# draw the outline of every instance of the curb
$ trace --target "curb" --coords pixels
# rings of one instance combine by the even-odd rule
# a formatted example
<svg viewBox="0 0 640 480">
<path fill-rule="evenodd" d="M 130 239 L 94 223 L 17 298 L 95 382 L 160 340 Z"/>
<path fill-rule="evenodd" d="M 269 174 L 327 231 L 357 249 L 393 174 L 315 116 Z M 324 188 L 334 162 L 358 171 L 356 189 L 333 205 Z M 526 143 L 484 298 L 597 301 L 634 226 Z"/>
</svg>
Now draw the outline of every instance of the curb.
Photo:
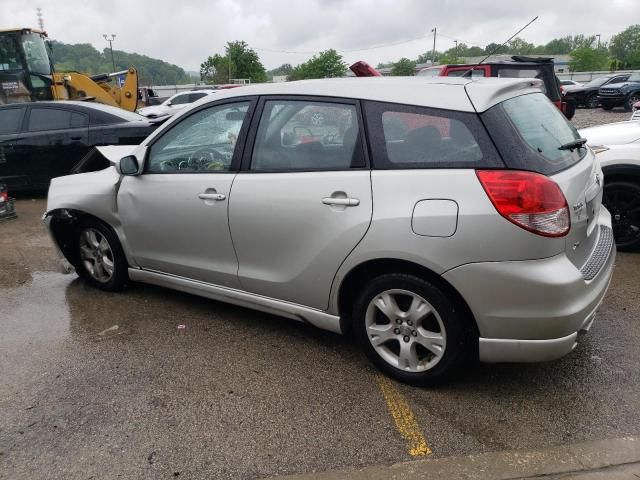
<svg viewBox="0 0 640 480">
<path fill-rule="evenodd" d="M 387 466 L 376 466 L 340 471 L 273 477 L 282 480 L 409 480 L 444 478 L 451 480 L 459 479 L 470 480 L 504 480 L 589 471 L 614 466 L 640 462 L 640 436 L 593 441 L 556 447 L 541 450 L 493 452 L 462 457 L 449 457 L 436 459 L 405 462 Z"/>
</svg>

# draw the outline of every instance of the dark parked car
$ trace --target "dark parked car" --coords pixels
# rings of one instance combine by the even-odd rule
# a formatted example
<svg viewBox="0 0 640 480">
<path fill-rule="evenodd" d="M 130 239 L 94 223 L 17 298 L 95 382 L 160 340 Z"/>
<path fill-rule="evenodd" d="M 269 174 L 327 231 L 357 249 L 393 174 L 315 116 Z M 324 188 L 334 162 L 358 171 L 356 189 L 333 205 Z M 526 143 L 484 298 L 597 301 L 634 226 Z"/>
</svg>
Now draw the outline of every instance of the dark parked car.
<svg viewBox="0 0 640 480">
<path fill-rule="evenodd" d="M 157 126 L 140 115 L 113 107 L 94 103 L 67 101 L 51 101 L 5 105 L 0 105 L 0 183 L 6 184 L 11 191 L 26 190 L 40 190 L 48 188 L 51 178 L 69 174 L 73 166 L 80 160 L 96 145 L 131 144 L 140 144 Z"/>
<path fill-rule="evenodd" d="M 629 77 L 630 74 L 610 74 L 596 78 L 581 86 L 569 86 L 565 87 L 565 97 L 568 99 L 574 99 L 578 107 L 579 106 L 583 106 L 587 108 L 595 108 L 599 106 L 598 92 L 599 88 L 611 84 L 625 82 Z"/>
<path fill-rule="evenodd" d="M 626 81 L 619 83 L 612 83 L 600 88 L 598 94 L 601 105 L 603 109 L 608 110 L 618 106 L 623 106 L 626 111 L 632 111 L 632 107 L 636 102 L 640 101 L 640 71 L 636 71 L 631 74 Z"/>
</svg>

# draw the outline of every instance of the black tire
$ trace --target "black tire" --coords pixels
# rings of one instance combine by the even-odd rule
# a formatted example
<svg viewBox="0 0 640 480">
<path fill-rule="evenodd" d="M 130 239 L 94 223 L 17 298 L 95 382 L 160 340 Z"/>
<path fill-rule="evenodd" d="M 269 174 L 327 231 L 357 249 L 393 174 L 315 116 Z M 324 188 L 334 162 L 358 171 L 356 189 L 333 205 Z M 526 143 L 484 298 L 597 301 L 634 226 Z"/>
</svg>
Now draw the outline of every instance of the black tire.
<svg viewBox="0 0 640 480">
<path fill-rule="evenodd" d="M 597 108 L 599 105 L 599 101 L 597 95 L 598 94 L 590 94 L 585 98 L 584 103 L 585 107 L 590 109 Z"/>
<path fill-rule="evenodd" d="M 458 371 L 464 361 L 472 358 L 475 351 L 472 341 L 477 341 L 477 336 L 470 327 L 463 311 L 440 288 L 425 280 L 412 275 L 392 273 L 376 277 L 368 283 L 356 298 L 352 314 L 354 336 L 368 358 L 378 369 L 387 375 L 402 382 L 416 386 L 432 386 L 452 378 Z M 406 371 L 410 368 L 406 362 L 404 370 L 384 359 L 382 355 L 393 354 L 392 349 L 401 350 L 403 341 L 413 343 L 419 336 L 414 332 L 398 331 L 402 328 L 440 333 L 443 326 L 446 341 L 439 360 L 431 367 L 421 371 Z M 420 297 L 430 304 L 439 317 L 439 323 L 433 314 L 429 314 L 410 328 L 405 323 L 398 325 L 389 320 L 381 311 L 371 304 L 378 295 L 397 290 L 410 292 Z M 371 342 L 366 318 L 380 318 L 387 324 L 375 324 L 384 328 L 388 324 L 394 328 L 394 338 L 384 342 L 382 351 L 391 353 L 379 353 Z M 428 359 L 430 352 L 421 346 L 409 347 L 418 350 L 424 357 L 420 362 L 425 364 L 417 368 L 425 368 L 426 364 L 436 358 Z M 412 302 L 410 296 L 403 309 L 400 303 L 401 298 L 396 297 L 401 310 L 408 310 L 407 305 Z M 373 309 L 368 317 L 369 308 Z"/>
<path fill-rule="evenodd" d="M 606 111 L 609 111 L 613 109 L 613 105 L 609 104 L 601 104 L 601 108 Z"/>
<path fill-rule="evenodd" d="M 77 274 L 88 283 L 97 288 L 107 291 L 120 291 L 124 289 L 129 282 L 128 273 L 128 264 L 120 243 L 116 235 L 110 227 L 98 221 L 83 221 L 76 230 L 74 246 L 74 264 Z M 81 251 L 81 246 L 84 242 L 83 237 L 87 231 L 94 231 L 96 238 L 99 237 L 108 243 L 109 252 L 104 252 L 99 261 L 100 265 L 104 272 L 108 271 L 104 266 L 107 258 L 111 261 L 112 267 L 112 271 L 108 278 L 100 281 L 97 274 L 92 273 L 91 269 L 88 265 L 94 264 L 99 260 L 94 259 L 93 261 L 83 259 L 83 254 Z"/>
<path fill-rule="evenodd" d="M 640 101 L 640 92 L 634 92 L 630 94 L 629 94 L 626 99 L 624 105 L 624 110 L 628 112 L 632 111 L 633 110 L 633 106 L 636 102 Z"/>
<path fill-rule="evenodd" d="M 616 243 L 617 249 L 621 251 L 635 251 L 640 249 L 640 182 L 636 183 L 629 181 L 614 179 L 615 180 L 605 181 L 603 199 L 603 204 L 611 212 L 614 237 Z"/>
</svg>

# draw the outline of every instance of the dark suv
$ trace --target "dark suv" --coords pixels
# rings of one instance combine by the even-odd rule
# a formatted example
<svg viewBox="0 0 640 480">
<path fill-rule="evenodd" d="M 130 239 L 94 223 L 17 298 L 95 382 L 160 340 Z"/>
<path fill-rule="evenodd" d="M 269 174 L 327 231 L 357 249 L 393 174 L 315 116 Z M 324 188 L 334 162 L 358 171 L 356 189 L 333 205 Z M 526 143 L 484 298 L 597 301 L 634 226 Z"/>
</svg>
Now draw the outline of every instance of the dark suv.
<svg viewBox="0 0 640 480">
<path fill-rule="evenodd" d="M 609 84 L 600 88 L 598 93 L 598 97 L 603 109 L 608 110 L 618 106 L 623 106 L 626 111 L 631 111 L 634 103 L 640 101 L 640 71 L 636 71 L 631 74 L 626 82 Z"/>
</svg>

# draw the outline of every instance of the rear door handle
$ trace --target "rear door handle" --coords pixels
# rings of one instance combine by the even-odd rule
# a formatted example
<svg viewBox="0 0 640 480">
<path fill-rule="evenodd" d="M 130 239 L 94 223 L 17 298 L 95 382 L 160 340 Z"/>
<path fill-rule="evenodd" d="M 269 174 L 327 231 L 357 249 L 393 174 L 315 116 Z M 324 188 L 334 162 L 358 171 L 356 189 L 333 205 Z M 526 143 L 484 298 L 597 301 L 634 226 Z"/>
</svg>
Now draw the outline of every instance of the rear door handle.
<svg viewBox="0 0 640 480">
<path fill-rule="evenodd" d="M 342 198 L 326 197 L 322 199 L 322 203 L 326 205 L 351 206 L 358 206 L 360 202 L 358 198 Z"/>
<path fill-rule="evenodd" d="M 219 193 L 199 193 L 198 196 L 199 199 L 206 200 L 222 201 L 226 199 L 226 195 Z"/>
</svg>

